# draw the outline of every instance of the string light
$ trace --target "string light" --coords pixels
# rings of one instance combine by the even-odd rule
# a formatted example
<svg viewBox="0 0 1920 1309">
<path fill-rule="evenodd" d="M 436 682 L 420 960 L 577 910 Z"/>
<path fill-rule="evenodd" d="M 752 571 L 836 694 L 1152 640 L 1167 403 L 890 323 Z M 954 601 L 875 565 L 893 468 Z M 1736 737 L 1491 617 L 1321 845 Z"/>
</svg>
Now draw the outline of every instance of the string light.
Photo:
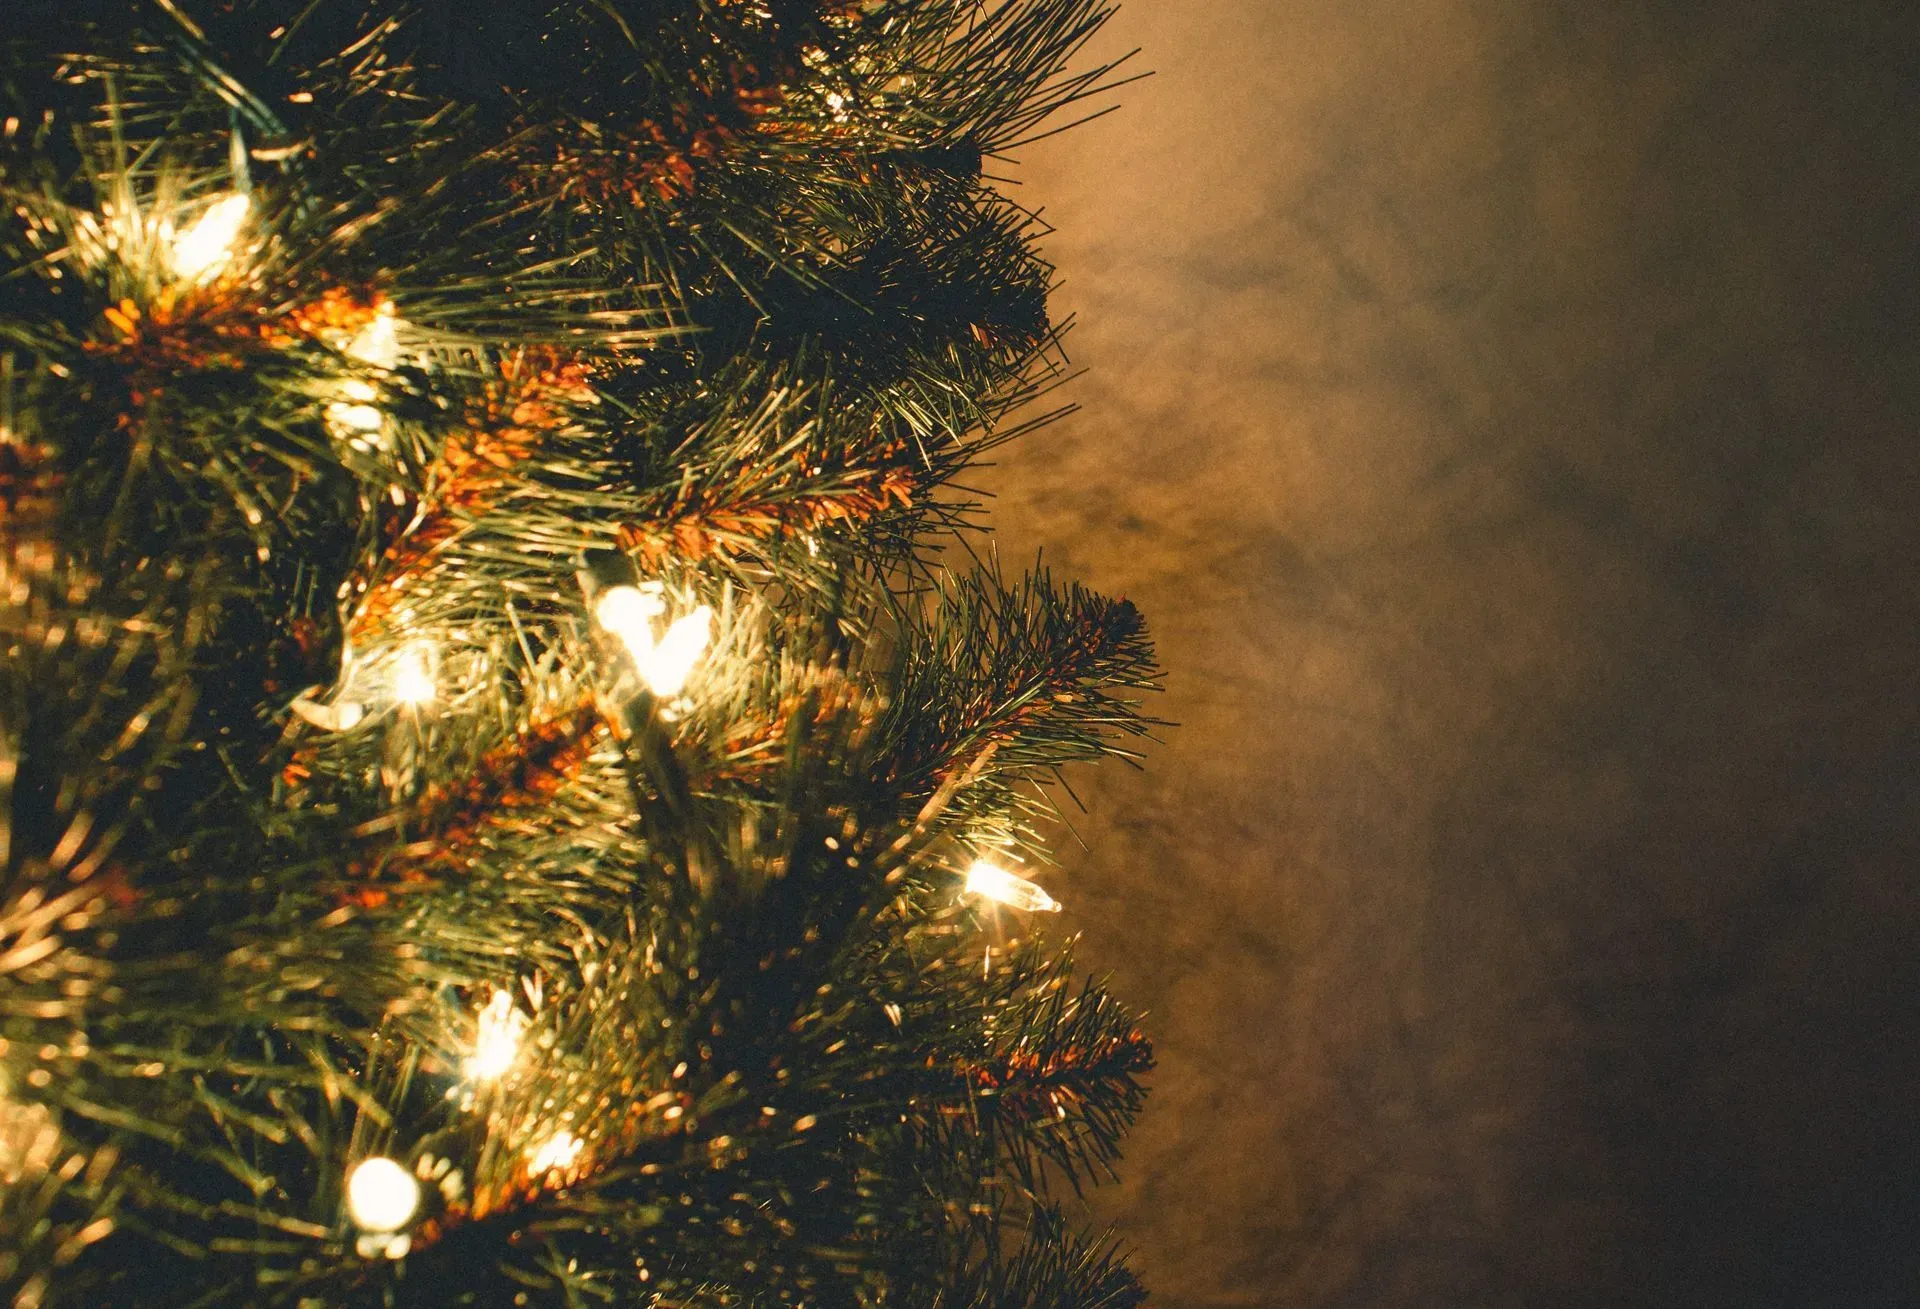
<svg viewBox="0 0 1920 1309">
<path fill-rule="evenodd" d="M 328 424 L 337 438 L 351 440 L 356 436 L 379 433 L 384 425 L 384 412 L 371 402 L 378 398 L 374 385 L 357 378 L 340 382 L 339 391 L 346 399 L 329 403 L 325 411 Z"/>
<path fill-rule="evenodd" d="M 289 710 L 305 721 L 323 730 L 336 732 L 350 730 L 364 719 L 364 706 L 349 700 L 343 700 L 331 705 L 321 703 L 302 695 L 289 703 Z"/>
<path fill-rule="evenodd" d="M 376 388 L 365 379 L 351 378 L 339 382 L 338 392 L 343 398 L 327 405 L 325 413 L 330 429 L 336 437 L 366 447 L 365 437 L 378 437 L 385 427 L 385 414 L 374 402 L 379 398 Z M 359 330 L 344 348 L 349 357 L 387 371 L 399 363 L 398 320 L 391 302 L 383 302 L 377 308 L 372 319 Z"/>
<path fill-rule="evenodd" d="M 436 697 L 437 688 L 432 671 L 431 648 L 423 643 L 415 643 L 402 650 L 395 663 L 392 684 L 394 699 L 400 703 L 415 706 L 426 704 Z"/>
<path fill-rule="evenodd" d="M 666 607 L 660 584 L 651 582 L 645 589 L 628 585 L 613 586 L 603 594 L 596 607 L 596 615 L 601 624 L 618 636 L 631 648 L 638 644 L 652 645 L 651 620 L 665 612 Z"/>
<path fill-rule="evenodd" d="M 383 302 L 377 307 L 374 317 L 350 340 L 345 352 L 351 357 L 382 369 L 393 369 L 399 361 L 398 320 L 391 302 Z"/>
<path fill-rule="evenodd" d="M 353 1222 L 364 1231 L 372 1233 L 396 1232 L 414 1216 L 420 1202 L 420 1186 L 414 1176 L 400 1164 L 390 1158 L 375 1156 L 363 1160 L 353 1168 L 347 1179 L 346 1194 L 348 1213 Z"/>
<path fill-rule="evenodd" d="M 215 201 L 188 230 L 175 238 L 171 253 L 175 275 L 184 280 L 196 281 L 219 270 L 232 256 L 234 243 L 249 212 L 249 200 L 244 194 L 230 193 Z"/>
<path fill-rule="evenodd" d="M 491 1081 L 503 1075 L 512 1064 L 517 1053 L 522 1034 L 530 1020 L 515 1007 L 511 993 L 497 989 L 478 1015 L 478 1031 L 473 1052 L 463 1063 L 468 1077 L 476 1081 Z"/>
<path fill-rule="evenodd" d="M 536 1175 L 569 1168 L 575 1163 L 584 1148 L 584 1142 L 567 1131 L 563 1130 L 529 1151 L 529 1171 Z"/>
<path fill-rule="evenodd" d="M 662 696 L 673 696 L 680 692 L 710 641 L 712 610 L 704 605 L 672 622 L 655 648 L 652 658 L 642 671 L 655 693 Z"/>
<path fill-rule="evenodd" d="M 1041 887 L 984 859 L 975 861 L 967 871 L 964 888 L 966 892 L 1015 908 L 1029 911 L 1058 912 L 1063 907 Z"/>
<path fill-rule="evenodd" d="M 665 698 L 680 694 L 711 638 L 712 610 L 705 604 L 673 621 L 657 641 L 653 634 L 653 620 L 667 611 L 662 588 L 657 582 L 638 587 L 624 585 L 611 588 L 600 598 L 595 610 L 599 622 L 624 643 L 644 681 L 656 695 Z"/>
</svg>

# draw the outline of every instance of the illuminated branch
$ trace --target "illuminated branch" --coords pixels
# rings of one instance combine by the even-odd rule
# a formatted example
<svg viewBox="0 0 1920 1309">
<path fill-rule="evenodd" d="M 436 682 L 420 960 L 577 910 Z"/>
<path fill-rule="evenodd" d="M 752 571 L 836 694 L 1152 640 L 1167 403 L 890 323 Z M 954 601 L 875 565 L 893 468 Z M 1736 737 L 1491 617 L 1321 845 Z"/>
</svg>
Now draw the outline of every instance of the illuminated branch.
<svg viewBox="0 0 1920 1309">
<path fill-rule="evenodd" d="M 909 465 L 890 468 L 850 468 L 831 478 L 821 466 L 802 471 L 793 490 L 753 486 L 737 489 L 712 485 L 690 486 L 654 518 L 623 526 L 620 544 L 632 552 L 644 568 L 660 568 L 671 559 L 699 562 L 717 556 L 760 555 L 776 542 L 829 527 L 858 525 L 895 507 L 912 507 L 922 480 Z"/>
<path fill-rule="evenodd" d="M 483 757 L 466 777 L 433 784 L 413 806 L 404 824 L 407 843 L 380 856 L 371 866 L 356 866 L 355 875 L 387 882 L 412 883 L 464 872 L 482 855 L 490 832 L 511 828 L 544 812 L 558 791 L 575 779 L 608 730 L 597 703 L 591 700 L 553 717 L 537 722 Z M 362 903 L 383 903 L 382 893 L 374 886 L 359 893 Z"/>
<path fill-rule="evenodd" d="M 355 586 L 361 595 L 346 629 L 350 641 L 363 645 L 375 641 L 388 629 L 393 612 L 411 594 L 429 589 L 425 572 L 440 563 L 437 556 L 483 513 L 530 485 L 524 467 L 556 433 L 571 423 L 574 409 L 593 400 L 584 365 L 551 352 L 520 352 L 503 362 L 498 378 L 487 381 L 466 404 L 463 425 L 446 435 L 418 493 L 401 496 L 398 510 L 386 520 L 394 537 L 379 557 L 374 576 Z"/>
<path fill-rule="evenodd" d="M 1108 1246 L 1065 1225 L 1049 1190 L 1109 1169 L 1152 1057 L 1134 1019 L 1037 934 L 1076 897 L 1038 869 L 1044 804 L 1025 785 L 1078 760 L 1132 756 L 1153 657 L 1133 606 L 1036 577 L 929 573 L 977 523 L 957 479 L 988 450 L 1057 414 L 1034 403 L 1064 374 L 1038 223 L 983 171 L 1108 78 L 1071 62 L 1107 12 L 1101 0 L 565 0 L 529 6 L 173 0 L 58 7 L 0 39 L 0 660 L 0 1299 L 63 1305 L 866 1304 L 915 1309 L 1127 1309 L 1139 1292 Z"/>
</svg>

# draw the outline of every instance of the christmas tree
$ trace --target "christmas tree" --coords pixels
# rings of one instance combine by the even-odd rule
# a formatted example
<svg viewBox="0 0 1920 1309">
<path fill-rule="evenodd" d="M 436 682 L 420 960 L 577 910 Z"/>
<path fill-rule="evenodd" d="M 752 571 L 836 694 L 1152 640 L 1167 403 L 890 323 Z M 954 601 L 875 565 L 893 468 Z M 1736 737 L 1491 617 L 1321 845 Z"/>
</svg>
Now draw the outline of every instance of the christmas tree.
<svg viewBox="0 0 1920 1309">
<path fill-rule="evenodd" d="M 1063 365 L 1035 217 L 1005 197 L 992 170 L 1023 144 L 1070 123 L 1115 75 L 1076 56 L 1106 14 L 1100 0 L 532 0 L 488 6 L 441 0 L 14 0 L 0 35 L 0 621 L 6 649 L 0 728 L 0 1292 L 11 1305 L 1135 1305 L 1143 1293 L 1073 1197 L 1111 1169 L 1152 1056 L 1133 1016 L 1036 931 L 1063 765 L 1133 752 L 1155 669 L 1138 612 L 1037 571 L 1011 578 L 980 547 L 978 506 L 954 478 L 1045 417 Z"/>
</svg>

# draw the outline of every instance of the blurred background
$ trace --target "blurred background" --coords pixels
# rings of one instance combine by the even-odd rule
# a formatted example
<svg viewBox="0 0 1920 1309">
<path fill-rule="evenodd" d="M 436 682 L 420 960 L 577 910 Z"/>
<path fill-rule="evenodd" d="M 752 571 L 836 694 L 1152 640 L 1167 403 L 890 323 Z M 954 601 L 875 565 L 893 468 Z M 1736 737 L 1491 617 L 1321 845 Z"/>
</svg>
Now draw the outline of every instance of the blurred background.
<svg viewBox="0 0 1920 1309">
<path fill-rule="evenodd" d="M 1169 672 L 1158 712 L 1179 722 L 1140 775 L 1110 767 L 1076 779 L 1090 812 L 1051 887 L 1122 994 L 1149 1009 L 1162 1063 L 1118 1185 L 1099 1199 L 1165 1306 L 1920 1305 L 1920 84 L 1920 17 L 1912 4 L 1530 0 L 1130 0 L 1100 49 L 1145 49 L 1120 113 L 1026 151 L 1017 194 L 1051 220 L 1082 412 L 1006 454 L 989 479 L 1004 559 L 1048 561 L 1147 610 Z"/>
</svg>

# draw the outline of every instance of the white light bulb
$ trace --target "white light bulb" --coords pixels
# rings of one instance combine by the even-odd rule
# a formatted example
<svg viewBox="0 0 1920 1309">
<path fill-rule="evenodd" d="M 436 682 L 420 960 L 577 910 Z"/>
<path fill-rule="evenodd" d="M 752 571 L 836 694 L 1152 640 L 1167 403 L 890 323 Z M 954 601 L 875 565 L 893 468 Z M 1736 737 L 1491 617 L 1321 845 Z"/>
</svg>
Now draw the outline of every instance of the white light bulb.
<svg viewBox="0 0 1920 1309">
<path fill-rule="evenodd" d="M 346 731 L 357 725 L 364 716 L 363 706 L 350 700 L 341 700 L 331 705 L 323 704 L 302 696 L 289 703 L 289 709 L 300 718 L 318 728 L 328 731 Z"/>
<path fill-rule="evenodd" d="M 391 303 L 382 303 L 376 311 L 373 319 L 360 329 L 346 347 L 346 353 L 351 357 L 382 369 L 393 369 L 398 362 L 399 356 L 396 316 Z"/>
<path fill-rule="evenodd" d="M 1003 869 L 985 859 L 974 861 L 966 874 L 965 891 L 1019 909 L 1030 911 L 1058 912 L 1062 906 L 1036 884 Z"/>
<path fill-rule="evenodd" d="M 417 642 L 402 651 L 395 664 L 393 674 L 393 695 L 398 702 L 418 706 L 434 700 L 438 690 L 432 672 L 431 648 Z"/>
<path fill-rule="evenodd" d="M 190 228 L 175 238 L 171 254 L 174 273 L 183 280 L 196 281 L 216 271 L 230 259 L 234 242 L 249 211 L 249 200 L 244 194 L 230 193 L 215 201 Z"/>
<path fill-rule="evenodd" d="M 673 622 L 655 647 L 650 658 L 641 662 L 641 672 L 655 694 L 664 698 L 675 696 L 682 690 L 710 639 L 712 610 L 703 605 Z"/>
<path fill-rule="evenodd" d="M 354 1167 L 347 1179 L 346 1196 L 349 1216 L 358 1227 L 367 1232 L 395 1232 L 409 1221 L 417 1210 L 420 1197 L 420 1184 L 406 1168 L 390 1158 L 375 1156 L 364 1160 Z"/>
<path fill-rule="evenodd" d="M 662 698 L 675 696 L 682 690 L 711 639 L 712 610 L 704 605 L 672 622 L 656 642 L 651 621 L 665 612 L 666 605 L 657 583 L 645 588 L 619 585 L 608 590 L 597 603 L 595 613 L 600 623 L 624 643 L 649 689 Z"/>
<path fill-rule="evenodd" d="M 515 1007 L 511 993 L 497 989 L 485 1007 L 480 1011 L 474 1051 L 463 1064 L 468 1077 L 476 1081 L 488 1081 L 498 1078 L 511 1067 L 529 1019 Z"/>
<path fill-rule="evenodd" d="M 373 404 L 337 401 L 327 404 L 325 415 L 330 430 L 338 439 L 349 440 L 357 436 L 380 433 L 384 425 L 384 412 Z M 372 388 L 363 383 L 349 383 L 341 389 L 350 394 L 356 385 L 371 393 Z"/>
<path fill-rule="evenodd" d="M 371 437 L 374 444 L 385 444 L 381 438 L 387 417 L 376 403 L 378 392 L 372 384 L 360 378 L 349 378 L 339 382 L 335 392 L 343 398 L 326 405 L 325 415 L 330 430 L 337 439 L 348 441 L 363 449 L 368 448 L 364 438 Z M 399 361 L 397 319 L 391 305 L 382 303 L 370 321 L 357 332 L 344 349 L 347 356 L 385 370 L 393 368 Z"/>
<path fill-rule="evenodd" d="M 665 602 L 657 587 L 644 591 L 629 584 L 611 588 L 602 595 L 596 607 L 596 616 L 602 625 L 623 641 L 638 660 L 650 653 L 654 644 L 650 621 L 665 612 Z"/>
<path fill-rule="evenodd" d="M 555 1170 L 569 1168 L 575 1163 L 584 1148 L 584 1142 L 563 1130 L 529 1151 L 529 1171 L 534 1174 L 540 1174 Z"/>
</svg>

